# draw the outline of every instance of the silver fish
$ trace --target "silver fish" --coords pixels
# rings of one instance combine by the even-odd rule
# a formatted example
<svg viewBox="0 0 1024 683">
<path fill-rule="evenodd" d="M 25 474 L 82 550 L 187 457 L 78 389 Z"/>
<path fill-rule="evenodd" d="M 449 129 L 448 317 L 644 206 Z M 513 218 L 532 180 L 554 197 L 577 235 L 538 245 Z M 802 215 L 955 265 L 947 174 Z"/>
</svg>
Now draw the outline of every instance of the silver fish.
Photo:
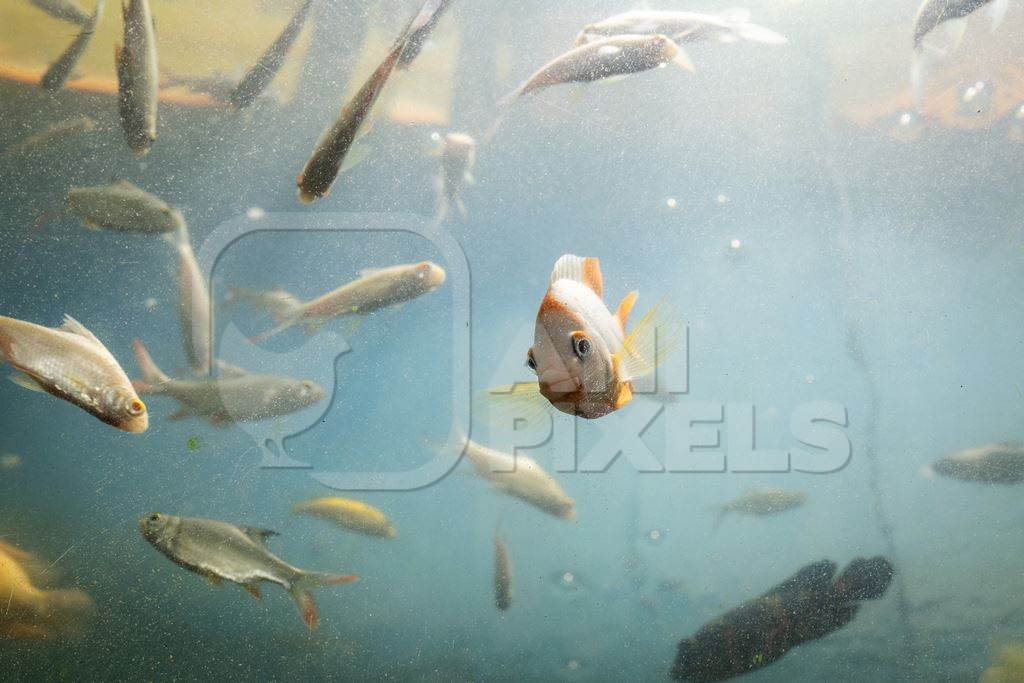
<svg viewBox="0 0 1024 683">
<path fill-rule="evenodd" d="M 29 153 L 37 148 L 52 142 L 95 130 L 97 124 L 95 120 L 87 116 L 76 116 L 71 118 L 58 122 L 11 145 L 0 152 L 0 158 L 9 156 Z"/>
<path fill-rule="evenodd" d="M 156 41 L 154 23 L 147 0 L 127 0 L 128 4 L 122 6 L 124 26 L 124 43 L 122 47 L 115 47 L 115 58 L 118 82 L 120 120 L 126 141 L 135 156 L 142 156 L 148 152 L 156 138 L 158 75 Z"/>
<path fill-rule="evenodd" d="M 736 513 L 749 516 L 766 516 L 778 514 L 804 505 L 808 499 L 806 493 L 772 488 L 755 488 L 749 490 L 737 499 L 716 507 L 717 513 L 715 524 L 716 528 L 729 513 Z"/>
<path fill-rule="evenodd" d="M 0 315 L 0 359 L 23 373 L 12 378 L 19 385 L 37 391 L 43 391 L 78 406 L 104 422 L 127 432 L 140 433 L 148 429 L 148 416 L 145 404 L 140 400 L 125 372 L 104 345 L 80 323 L 69 316 L 65 316 L 64 324 L 58 328 L 50 328 Z"/>
<path fill-rule="evenodd" d="M 495 535 L 494 544 L 494 595 L 496 607 L 502 611 L 508 610 L 512 602 L 512 570 L 507 548 L 503 540 Z"/>
<path fill-rule="evenodd" d="M 568 83 L 582 83 L 637 73 L 653 69 L 669 62 L 674 62 L 691 72 L 694 68 L 683 51 L 675 42 L 663 35 L 618 35 L 585 43 L 557 57 L 538 70 L 511 94 L 505 98 L 506 102 L 526 94 L 533 93 L 551 86 Z"/>
<path fill-rule="evenodd" d="M 67 207 L 70 213 L 83 219 L 87 228 L 94 229 L 103 228 L 126 232 L 157 234 L 184 230 L 186 225 L 182 213 L 159 198 L 126 181 L 120 181 L 104 186 L 73 188 L 68 192 Z"/>
<path fill-rule="evenodd" d="M 210 374 L 212 357 L 212 314 L 209 291 L 206 280 L 196 260 L 187 229 L 184 228 L 165 236 L 179 254 L 179 317 L 183 338 L 184 348 L 191 367 L 198 375 Z"/>
<path fill-rule="evenodd" d="M 82 26 L 86 26 L 90 19 L 89 15 L 71 0 L 30 0 L 31 4 L 55 18 Z"/>
<path fill-rule="evenodd" d="M 98 0 L 93 13 L 88 22 L 79 34 L 62 54 L 48 69 L 41 79 L 41 86 L 48 91 L 55 91 L 61 89 L 67 81 L 76 65 L 89 44 L 98 22 L 102 15 L 106 0 Z"/>
<path fill-rule="evenodd" d="M 445 0 L 426 0 L 420 11 L 407 27 L 388 54 L 349 102 L 345 104 L 336 120 L 322 133 L 303 169 L 297 177 L 298 197 L 304 203 L 309 203 L 328 194 L 342 167 L 346 156 L 391 74 L 411 36 L 428 23 L 445 6 Z"/>
<path fill-rule="evenodd" d="M 313 300 L 295 305 L 298 300 L 280 289 L 270 297 L 266 294 L 244 296 L 241 290 L 236 290 L 239 296 L 259 305 L 264 305 L 265 309 L 276 317 L 280 325 L 256 337 L 252 342 L 259 343 L 296 325 L 302 325 L 307 333 L 314 334 L 327 320 L 346 315 L 364 315 L 386 307 L 405 302 L 433 291 L 444 283 L 446 276 L 444 269 L 429 260 L 415 264 L 405 264 L 379 269 L 366 269 L 360 272 L 360 278 Z"/>
<path fill-rule="evenodd" d="M 629 34 L 640 35 L 660 34 L 668 37 L 678 44 L 715 40 L 722 42 L 734 42 L 741 40 L 772 44 L 782 44 L 787 42 L 785 37 L 769 29 L 750 23 L 750 12 L 743 9 L 731 9 L 715 15 L 678 11 L 635 10 L 612 16 L 602 21 L 586 25 L 576 39 L 576 45 L 582 45 L 598 37 Z"/>
<path fill-rule="evenodd" d="M 465 187 L 474 183 L 472 173 L 476 159 L 476 142 L 471 136 L 461 133 L 448 133 L 442 138 L 439 152 L 440 164 L 440 173 L 436 180 L 437 202 L 436 222 L 440 224 L 444 222 L 449 215 L 451 206 L 455 206 L 464 220 L 467 214 L 465 206 L 461 198 L 461 194 Z"/>
<path fill-rule="evenodd" d="M 141 342 L 136 340 L 134 344 L 137 361 L 143 373 L 143 379 L 134 383 L 137 390 L 144 394 L 160 394 L 172 397 L 181 404 L 181 409 L 170 417 L 173 421 L 192 416 L 197 417 L 219 426 L 227 426 L 235 422 L 254 422 L 296 412 L 322 401 L 326 395 L 323 389 L 312 381 L 252 373 L 221 363 L 219 376 L 193 379 L 172 379 L 157 366 Z"/>
<path fill-rule="evenodd" d="M 287 55 L 301 33 L 314 0 L 304 0 L 277 39 L 270 45 L 257 62 L 246 74 L 228 96 L 228 100 L 234 109 L 242 109 L 252 104 L 266 88 L 278 73 Z"/>
<path fill-rule="evenodd" d="M 264 582 L 276 583 L 288 591 L 296 602 L 305 622 L 311 630 L 319 623 L 318 608 L 310 592 L 315 587 L 352 583 L 359 578 L 353 575 L 324 574 L 311 572 L 291 566 L 271 553 L 266 546 L 267 538 L 277 534 L 268 530 L 235 525 L 210 519 L 180 517 L 154 513 L 139 518 L 139 526 L 143 537 L 158 550 L 178 565 L 204 576 L 218 586 L 223 579 L 240 585 L 257 598 L 261 597 L 259 583 Z"/>
<path fill-rule="evenodd" d="M 944 457 L 925 470 L 926 477 L 937 474 L 954 479 L 973 482 L 1010 485 L 1024 482 L 1024 446 L 1016 441 L 997 444 L 991 444 L 963 450 Z"/>
<path fill-rule="evenodd" d="M 567 496 L 559 484 L 534 460 L 526 456 L 507 454 L 487 447 L 467 439 L 464 454 L 473 466 L 476 474 L 491 483 L 501 492 L 520 499 L 549 514 L 564 519 L 573 519 L 575 515 L 575 501 Z"/>
</svg>

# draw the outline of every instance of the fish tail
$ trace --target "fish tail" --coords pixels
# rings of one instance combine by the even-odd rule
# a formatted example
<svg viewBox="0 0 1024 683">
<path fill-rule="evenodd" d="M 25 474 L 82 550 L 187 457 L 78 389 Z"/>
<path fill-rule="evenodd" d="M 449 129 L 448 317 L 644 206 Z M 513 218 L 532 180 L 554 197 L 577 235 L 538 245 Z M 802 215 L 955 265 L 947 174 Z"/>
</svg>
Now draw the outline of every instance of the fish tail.
<svg viewBox="0 0 1024 683">
<path fill-rule="evenodd" d="M 321 574 L 303 571 L 291 585 L 290 592 L 295 600 L 304 621 L 309 629 L 314 629 L 319 623 L 319 613 L 317 605 L 310 591 L 314 588 L 323 586 L 347 584 L 357 581 L 358 577 L 354 575 Z"/>
<path fill-rule="evenodd" d="M 133 381 L 136 390 L 145 393 L 155 393 L 159 391 L 159 385 L 169 381 L 169 377 L 158 367 L 145 347 L 137 338 L 133 343 L 136 358 L 144 377 L 141 381 Z"/>
<path fill-rule="evenodd" d="M 251 344 L 256 345 L 260 344 L 293 326 L 295 320 L 287 320 L 279 325 L 256 336 L 251 338 L 248 340 Z"/>
<path fill-rule="evenodd" d="M 715 513 L 713 525 L 713 530 L 718 530 L 722 523 L 729 513 L 729 509 L 724 506 L 714 506 L 708 509 Z"/>
</svg>

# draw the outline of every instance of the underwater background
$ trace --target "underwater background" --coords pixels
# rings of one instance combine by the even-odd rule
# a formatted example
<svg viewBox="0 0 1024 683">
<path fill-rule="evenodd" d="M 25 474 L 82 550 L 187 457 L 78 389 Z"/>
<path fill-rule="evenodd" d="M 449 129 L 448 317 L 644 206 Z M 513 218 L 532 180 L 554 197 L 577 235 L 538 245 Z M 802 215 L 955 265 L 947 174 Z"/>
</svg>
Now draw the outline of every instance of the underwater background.
<svg viewBox="0 0 1024 683">
<path fill-rule="evenodd" d="M 0 470 L 0 534 L 52 561 L 61 585 L 82 588 L 97 608 L 81 636 L 49 642 L 0 641 L 4 680 L 394 679 L 399 680 L 665 680 L 680 638 L 816 560 L 886 554 L 898 571 L 892 588 L 841 631 L 797 649 L 746 680 L 975 681 L 1000 645 L 1024 640 L 1024 510 L 1018 489 L 922 478 L 920 469 L 955 449 L 1021 438 L 1024 427 L 1024 216 L 1022 151 L 1003 119 L 972 127 L 970 110 L 903 119 L 914 2 L 747 2 L 755 20 L 787 36 L 786 46 L 697 44 L 688 49 L 696 74 L 669 67 L 608 84 L 549 90 L 509 109 L 495 138 L 480 145 L 464 222 L 454 215 L 443 228 L 459 244 L 470 274 L 400 308 L 370 315 L 355 329 L 328 324 L 352 349 L 321 348 L 299 364 L 332 392 L 331 402 L 304 413 L 312 427 L 284 441 L 287 453 L 313 469 L 265 468 L 249 430 L 165 419 L 176 407 L 170 398 L 147 397 L 152 426 L 142 437 L 118 432 L 72 406 L 0 382 L 0 452 L 20 455 L 21 466 Z M 212 108 L 162 107 L 155 149 L 140 162 L 123 146 L 113 96 L 78 92 L 49 94 L 13 80 L 0 81 L 0 148 L 79 113 L 99 122 L 90 134 L 0 159 L 0 314 L 52 326 L 68 312 L 87 325 L 135 378 L 131 341 L 139 337 L 169 373 L 186 367 L 176 313 L 176 258 L 158 237 L 89 231 L 65 215 L 32 229 L 37 217 L 60 206 L 68 188 L 127 178 L 183 211 L 196 247 L 226 221 L 249 220 L 256 231 L 230 246 L 215 266 L 212 295 L 219 304 L 229 285 L 286 289 L 307 300 L 354 278 L 360 269 L 431 259 L 454 272 L 434 243 L 411 233 L 331 232 L 361 221 L 425 226 L 434 212 L 432 133 L 459 130 L 481 137 L 498 113 L 496 102 L 540 65 L 566 49 L 582 24 L 629 8 L 615 2 L 455 2 L 437 32 L 454 40 L 444 116 L 420 123 L 380 115 L 368 136 L 369 158 L 340 178 L 329 198 L 307 208 L 295 200 L 294 177 L 350 87 L 365 33 L 372 28 L 391 40 L 417 3 L 319 2 L 292 95 L 285 103 L 261 102 L 242 114 Z M 638 312 L 664 297 L 688 327 L 686 401 L 754 404 L 758 448 L 790 448 L 789 416 L 803 402 L 830 401 L 846 405 L 852 455 L 846 467 L 828 474 L 640 473 L 622 457 L 605 471 L 554 474 L 577 505 L 574 521 L 553 519 L 457 469 L 417 491 L 343 492 L 385 510 L 399 532 L 394 540 L 367 539 L 291 513 L 295 501 L 331 494 L 310 472 L 408 471 L 439 455 L 432 445 L 448 438 L 460 363 L 451 316 L 460 291 L 469 293 L 472 392 L 516 379 L 496 370 L 523 360 L 552 265 L 563 252 L 601 258 L 608 303 L 639 289 Z M 226 520 L 277 530 L 270 550 L 297 567 L 359 574 L 358 584 L 316 590 L 323 624 L 308 633 L 285 592 L 269 586 L 259 603 L 231 585 L 216 589 L 161 557 L 139 536 L 136 519 L 149 511 Z M 978 81 L 1024 105 L 1021 53 L 1024 11 L 1015 6 L 1000 32 L 1003 62 L 971 65 L 969 41 L 947 81 L 955 91 Z M 757 485 L 806 491 L 808 504 L 778 517 L 726 519 L 717 530 L 712 509 Z M 493 536 L 499 526 L 513 562 L 515 603 L 507 613 L 495 610 L 491 589 Z M 233 322 L 247 337 L 266 329 L 270 320 L 233 306 L 217 308 L 218 334 Z M 196 40 L 182 68 L 244 68 Z M 211 24 L 204 3 L 153 0 L 153 9 Z M 293 329 L 264 352 L 303 349 L 304 334 Z M 549 444 L 528 452 L 551 471 L 554 456 Z M 311 217 L 324 230 L 276 231 Z M 293 5 L 281 2 L 262 9 L 283 22 Z M 0 24 L 0 45 L 12 44 L 18 25 Z M 42 13 L 11 13 L 19 21 L 53 22 Z M 730 5 L 707 1 L 684 9 L 715 12 Z M 486 444 L 487 422 L 477 418 L 471 435 Z M 576 429 L 585 443 L 598 428 L 582 420 Z M 849 353 L 851 335 L 858 337 L 864 358 Z M 120 22 L 112 6 L 106 19 L 115 36 Z"/>
</svg>

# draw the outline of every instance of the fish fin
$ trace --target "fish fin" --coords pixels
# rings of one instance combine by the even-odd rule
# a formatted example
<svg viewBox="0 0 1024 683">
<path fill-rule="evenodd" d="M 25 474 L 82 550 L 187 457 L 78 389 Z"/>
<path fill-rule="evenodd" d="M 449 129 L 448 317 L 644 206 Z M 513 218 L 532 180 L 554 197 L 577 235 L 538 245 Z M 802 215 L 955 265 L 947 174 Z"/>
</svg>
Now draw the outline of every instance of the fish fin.
<svg viewBox="0 0 1024 683">
<path fill-rule="evenodd" d="M 205 577 L 211 586 L 218 588 L 222 586 L 223 581 L 221 577 L 213 574 L 206 574 Z"/>
<path fill-rule="evenodd" d="M 570 279 L 585 284 L 599 296 L 603 298 L 603 280 L 598 259 L 591 257 L 584 258 L 571 254 L 565 254 L 556 261 L 550 279 L 551 284 L 560 279 Z"/>
<path fill-rule="evenodd" d="M 633 397 L 631 386 L 629 382 L 621 382 L 620 389 L 614 405 L 615 410 L 619 410 L 630 402 Z"/>
<path fill-rule="evenodd" d="M 90 231 L 97 232 L 101 231 L 101 226 L 90 218 L 83 218 L 83 224 L 86 229 Z"/>
<path fill-rule="evenodd" d="M 207 421 L 213 426 L 221 428 L 226 428 L 231 427 L 234 423 L 234 421 L 230 414 L 226 412 L 218 412 L 208 416 Z"/>
<path fill-rule="evenodd" d="M 950 43 L 949 52 L 953 52 L 961 45 L 967 29 L 967 20 L 964 18 L 950 20 L 945 23 L 945 31 Z"/>
<path fill-rule="evenodd" d="M 745 40 L 758 43 L 778 45 L 787 43 L 788 41 L 786 37 L 770 29 L 754 24 L 746 22 L 736 24 L 732 27 L 735 35 Z"/>
<path fill-rule="evenodd" d="M 302 572 L 292 584 L 290 591 L 297 605 L 308 628 L 312 630 L 319 624 L 319 615 L 318 608 L 310 592 L 311 589 L 322 586 L 346 584 L 357 581 L 358 577 L 354 575 L 344 575 L 322 574 L 307 572 Z"/>
<path fill-rule="evenodd" d="M 695 72 L 695 68 L 687 53 L 682 46 L 677 45 L 677 50 L 675 55 L 672 59 L 672 62 L 681 68 L 692 73 Z"/>
<path fill-rule="evenodd" d="M 191 411 L 186 408 L 182 408 L 169 415 L 167 419 L 171 421 L 181 421 L 186 419 L 192 415 Z M 139 391 L 138 387 L 135 388 Z"/>
<path fill-rule="evenodd" d="M 384 268 L 364 268 L 357 271 L 358 278 L 363 278 L 370 277 L 379 273 L 385 270 Z"/>
<path fill-rule="evenodd" d="M 915 50 L 912 60 L 910 76 L 910 83 L 916 110 L 922 112 L 924 101 L 924 84 L 925 56 L 922 50 Z"/>
<path fill-rule="evenodd" d="M 26 373 L 20 372 L 9 376 L 9 380 L 18 386 L 31 391 L 41 393 L 46 393 L 44 388 L 36 380 Z"/>
<path fill-rule="evenodd" d="M 140 340 L 136 339 L 133 343 L 136 359 L 143 374 L 143 380 L 139 383 L 145 386 L 144 392 L 151 393 L 158 391 L 159 385 L 169 381 L 169 377 L 156 365 L 149 353 Z"/>
<path fill-rule="evenodd" d="M 66 332 L 78 335 L 102 347 L 103 345 L 98 338 L 79 322 L 69 315 L 65 314 L 63 323 L 60 329 Z"/>
<path fill-rule="evenodd" d="M 256 599 L 258 600 L 262 598 L 261 591 L 257 584 L 243 584 L 243 588 L 249 593 Z"/>
<path fill-rule="evenodd" d="M 727 23 L 742 23 L 749 22 L 751 18 L 751 14 L 750 10 L 746 8 L 735 7 L 723 10 L 718 14 L 718 18 Z"/>
<path fill-rule="evenodd" d="M 265 548 L 267 540 L 271 537 L 279 535 L 278 532 L 262 528 L 246 526 L 239 526 L 239 529 L 251 540 L 255 543 Z"/>
<path fill-rule="evenodd" d="M 362 163 L 371 155 L 373 148 L 366 144 L 355 142 L 347 153 L 339 170 L 339 175 L 346 173 Z"/>
<path fill-rule="evenodd" d="M 627 294 L 620 303 L 616 312 L 616 316 L 620 324 L 623 334 L 625 334 L 626 326 L 629 316 L 635 304 L 638 297 L 638 291 L 634 290 Z"/>
<path fill-rule="evenodd" d="M 248 340 L 253 345 L 259 344 L 279 334 L 292 327 L 295 323 L 295 319 L 290 319 L 283 322 L 275 327 Z"/>
<path fill-rule="evenodd" d="M 718 530 L 723 522 L 730 512 L 730 509 L 724 505 L 717 505 L 709 508 L 715 515 L 713 526 L 713 530 Z"/>
<path fill-rule="evenodd" d="M 303 332 L 307 335 L 311 336 L 317 333 L 321 328 L 323 324 L 323 321 L 317 320 L 310 320 L 302 323 Z"/>
<path fill-rule="evenodd" d="M 474 399 L 474 409 L 488 414 L 489 421 L 494 424 L 506 422 L 506 418 L 531 421 L 548 411 L 550 405 L 540 392 L 538 382 L 521 382 L 516 384 L 498 386 L 479 392 Z"/>
<path fill-rule="evenodd" d="M 1008 8 L 1009 3 L 1008 0 L 995 0 L 992 5 L 990 10 L 991 28 L 994 31 L 1000 26 L 1005 18 Z"/>
<path fill-rule="evenodd" d="M 466 170 L 463 174 L 463 182 L 468 186 L 472 186 L 476 184 L 475 178 L 470 171 Z"/>
<path fill-rule="evenodd" d="M 456 208 L 460 218 L 462 221 L 466 221 L 468 218 L 468 212 L 464 202 L 461 198 L 457 198 L 455 201 Z"/>
<path fill-rule="evenodd" d="M 239 378 L 248 376 L 250 373 L 244 369 L 229 363 L 218 358 L 215 362 L 219 378 Z"/>
<path fill-rule="evenodd" d="M 679 325 L 664 312 L 665 304 L 662 300 L 651 308 L 624 340 L 621 350 L 612 355 L 619 360 L 620 379 L 624 381 L 633 380 L 649 374 L 664 361 L 668 354 L 678 343 L 682 332 Z"/>
</svg>

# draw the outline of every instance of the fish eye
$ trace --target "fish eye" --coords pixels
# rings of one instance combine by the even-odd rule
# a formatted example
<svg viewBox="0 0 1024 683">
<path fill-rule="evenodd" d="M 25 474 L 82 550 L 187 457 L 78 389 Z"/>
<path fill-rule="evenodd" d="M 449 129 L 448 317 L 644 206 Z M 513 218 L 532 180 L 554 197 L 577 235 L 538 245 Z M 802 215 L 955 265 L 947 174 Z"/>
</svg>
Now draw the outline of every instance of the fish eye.
<svg viewBox="0 0 1024 683">
<path fill-rule="evenodd" d="M 150 515 L 149 519 L 150 520 L 148 521 L 155 522 L 159 521 L 160 517 L 159 513 L 154 513 Z"/>
<path fill-rule="evenodd" d="M 592 343 L 586 336 L 574 336 L 572 340 L 573 348 L 574 353 L 581 359 L 588 357 L 592 352 Z"/>
<path fill-rule="evenodd" d="M 527 357 L 526 364 L 532 371 L 537 372 L 537 364 L 533 352 L 532 347 L 528 352 Z"/>
<path fill-rule="evenodd" d="M 128 404 L 127 409 L 130 415 L 136 416 L 140 415 L 146 410 L 146 406 L 141 400 L 137 399 L 132 399 Z"/>
</svg>

